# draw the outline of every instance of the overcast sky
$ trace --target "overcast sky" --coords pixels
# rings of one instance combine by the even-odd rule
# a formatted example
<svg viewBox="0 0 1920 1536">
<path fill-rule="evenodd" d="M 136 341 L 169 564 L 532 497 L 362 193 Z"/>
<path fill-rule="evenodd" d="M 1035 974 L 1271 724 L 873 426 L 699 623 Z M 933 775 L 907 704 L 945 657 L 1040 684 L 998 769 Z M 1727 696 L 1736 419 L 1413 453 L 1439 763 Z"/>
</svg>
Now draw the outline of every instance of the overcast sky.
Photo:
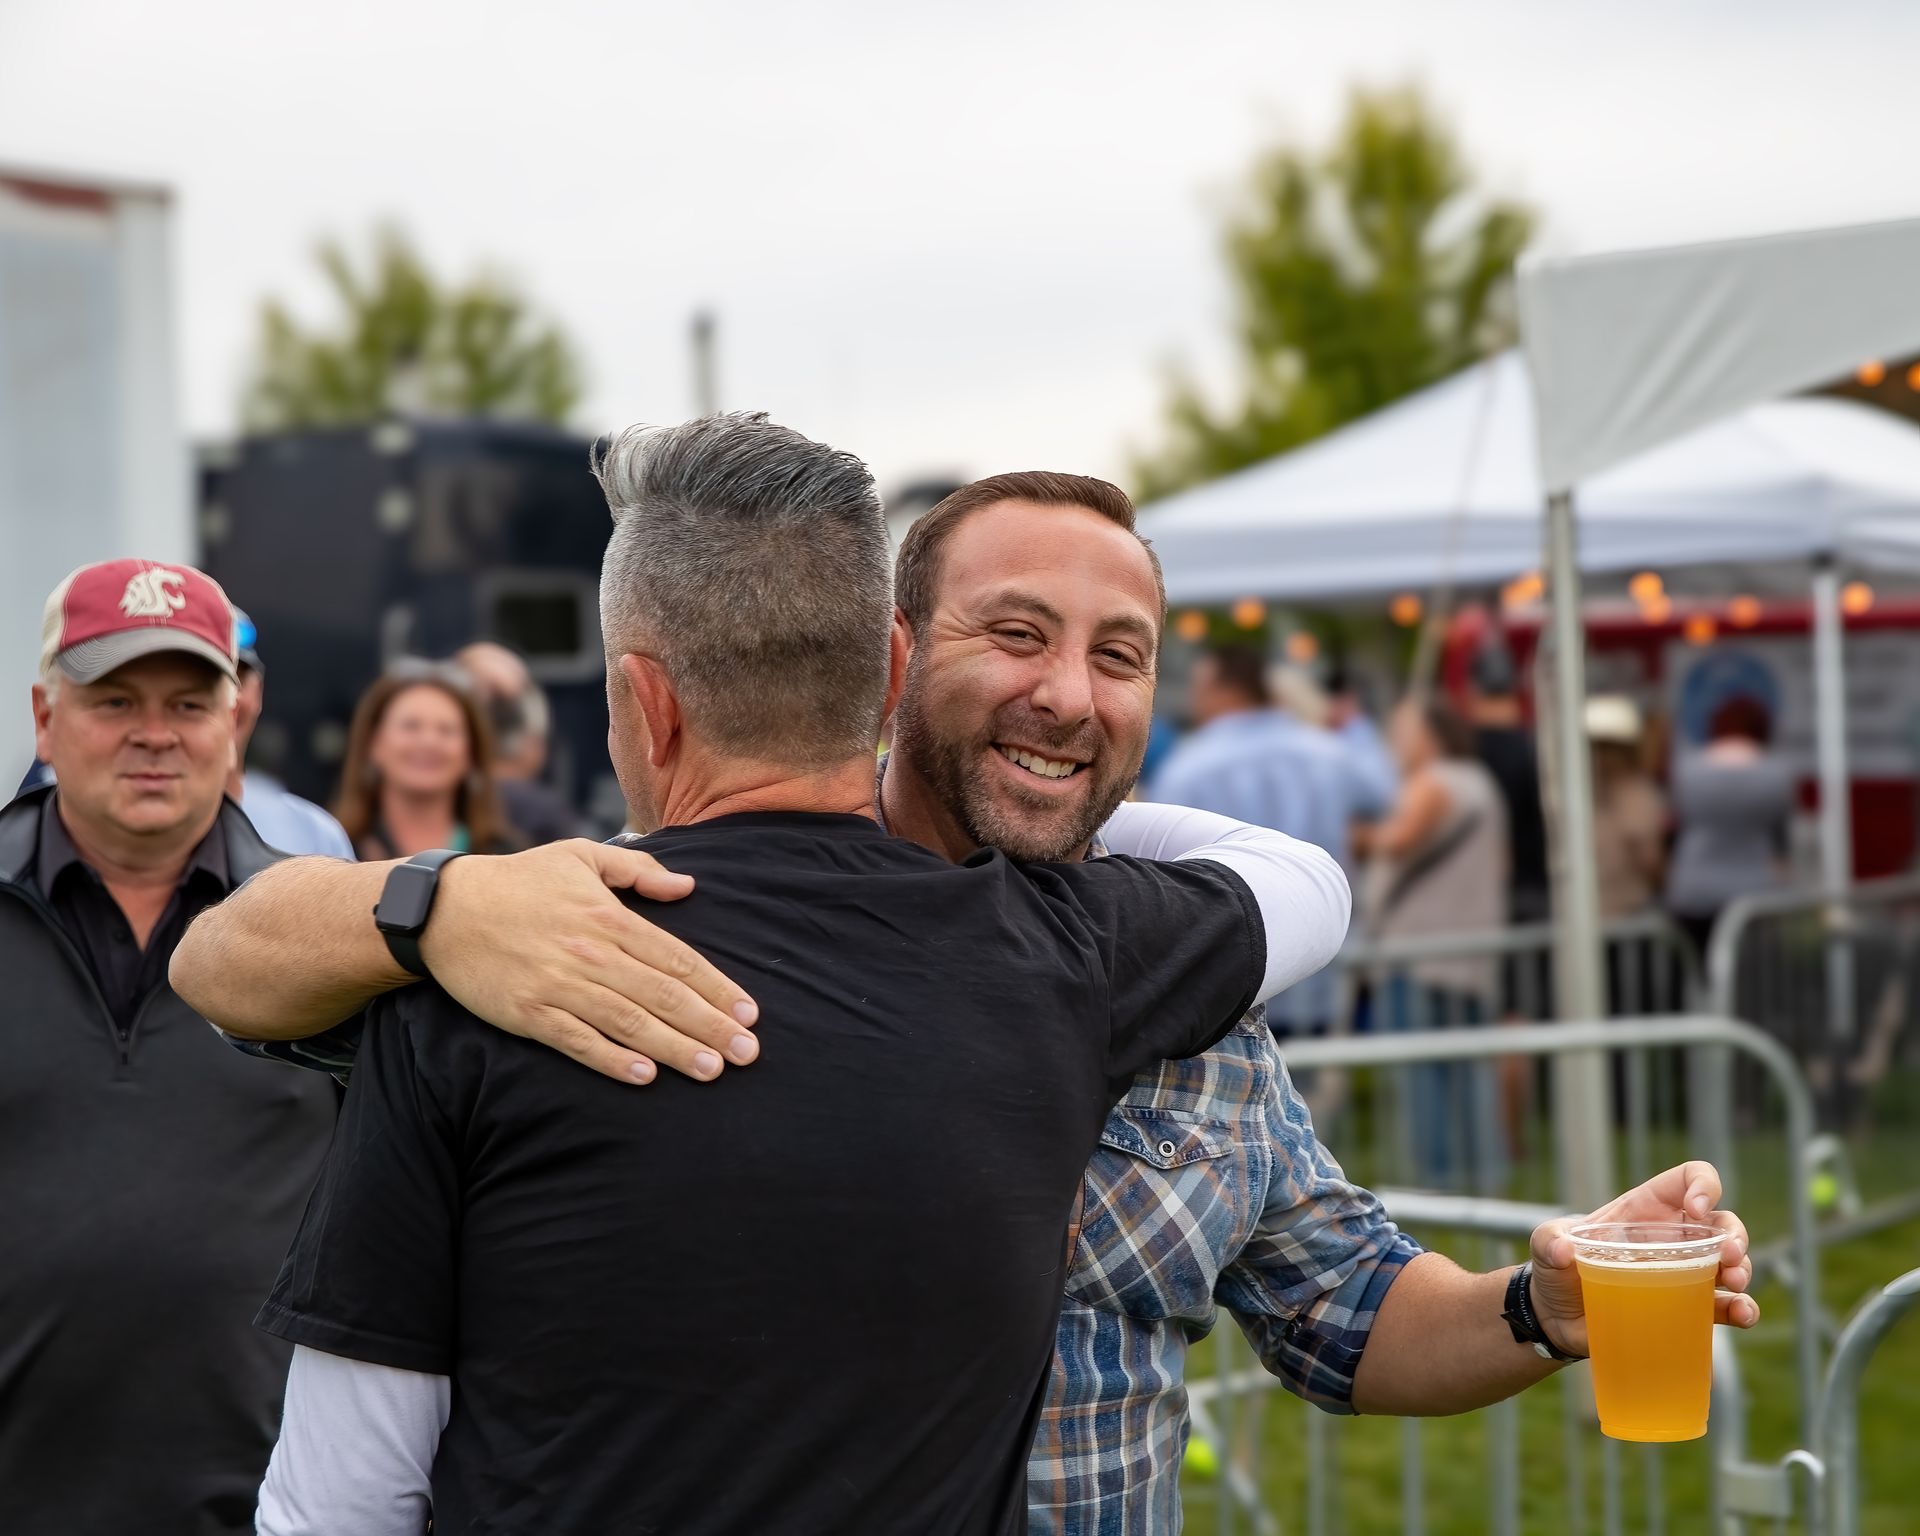
<svg viewBox="0 0 1920 1536">
<path fill-rule="evenodd" d="M 161 180 L 178 194 L 177 273 L 185 414 L 197 436 L 229 432 L 260 298 L 270 292 L 316 306 L 312 243 L 396 217 L 450 273 L 488 262 L 515 275 L 581 342 L 592 376 L 582 427 L 677 419 L 691 412 L 686 319 L 701 304 L 720 312 L 722 404 L 758 408 L 868 457 L 888 487 L 913 474 L 1047 467 L 1116 473 L 1154 430 L 1164 364 L 1178 356 L 1220 377 L 1228 302 L 1218 255 L 1219 212 L 1255 150 L 1278 134 L 1324 136 L 1350 84 L 1420 78 L 1454 118 L 1489 186 L 1537 203 L 1557 249 L 1649 243 L 1920 212 L 1912 101 L 1920 78 L 1920 6 L 1895 0 L 1576 0 L 1391 4 L 1155 0 L 654 4 L 200 0 L 0 0 L 0 163 Z"/>
</svg>

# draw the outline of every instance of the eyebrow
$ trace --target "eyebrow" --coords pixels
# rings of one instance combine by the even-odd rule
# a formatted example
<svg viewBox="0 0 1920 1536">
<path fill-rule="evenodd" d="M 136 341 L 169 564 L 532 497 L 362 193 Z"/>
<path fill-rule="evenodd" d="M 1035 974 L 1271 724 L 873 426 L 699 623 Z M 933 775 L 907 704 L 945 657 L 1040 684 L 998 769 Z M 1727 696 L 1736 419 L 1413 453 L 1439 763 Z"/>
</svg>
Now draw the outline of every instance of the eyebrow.
<svg viewBox="0 0 1920 1536">
<path fill-rule="evenodd" d="M 1024 609 L 1050 624 L 1064 627 L 1065 620 L 1058 610 L 1043 597 L 1022 589 L 1003 589 L 994 593 L 981 605 L 982 609 L 1007 606 Z M 1102 617 L 1095 629 L 1120 631 L 1141 642 L 1151 654 L 1157 650 L 1158 630 L 1136 615 L 1124 613 Z"/>
<path fill-rule="evenodd" d="M 980 605 L 983 610 L 1001 607 L 1016 607 L 1030 612 L 1049 623 L 1064 627 L 1065 620 L 1058 610 L 1044 598 L 1022 589 L 1002 589 L 993 593 Z"/>
</svg>

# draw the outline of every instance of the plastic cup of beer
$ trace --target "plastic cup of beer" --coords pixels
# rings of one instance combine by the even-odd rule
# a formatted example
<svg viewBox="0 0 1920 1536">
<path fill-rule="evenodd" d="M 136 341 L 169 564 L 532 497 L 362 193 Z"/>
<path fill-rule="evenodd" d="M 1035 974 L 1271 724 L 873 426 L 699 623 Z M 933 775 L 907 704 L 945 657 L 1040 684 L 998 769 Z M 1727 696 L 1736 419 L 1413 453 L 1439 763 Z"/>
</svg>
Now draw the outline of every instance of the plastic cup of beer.
<svg viewBox="0 0 1920 1536">
<path fill-rule="evenodd" d="M 1572 1229 L 1586 1317 L 1594 1388 L 1602 1433 L 1615 1440 L 1666 1443 L 1694 1439 L 1706 1434 L 1709 1406 L 1715 1285 L 1725 1233 L 1699 1222 L 1589 1223 Z"/>
</svg>

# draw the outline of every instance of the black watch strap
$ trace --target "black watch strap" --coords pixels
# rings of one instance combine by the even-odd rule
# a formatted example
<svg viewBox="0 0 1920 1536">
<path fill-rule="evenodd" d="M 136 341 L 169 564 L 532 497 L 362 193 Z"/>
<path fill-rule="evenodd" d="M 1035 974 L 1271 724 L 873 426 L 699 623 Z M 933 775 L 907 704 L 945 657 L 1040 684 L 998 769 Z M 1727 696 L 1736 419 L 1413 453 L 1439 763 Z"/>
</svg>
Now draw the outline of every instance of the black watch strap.
<svg viewBox="0 0 1920 1536">
<path fill-rule="evenodd" d="M 440 872 L 446 864 L 462 855 L 463 850 L 437 849 L 419 853 L 389 872 L 380 900 L 373 910 L 375 922 L 396 962 L 414 976 L 426 978 L 430 975 L 419 946 L 435 898 Z"/>
<path fill-rule="evenodd" d="M 1516 1342 L 1529 1344 L 1544 1358 L 1560 1362 L 1576 1362 L 1584 1357 L 1564 1352 L 1555 1345 L 1539 1321 L 1533 1306 L 1531 1294 L 1532 1262 L 1520 1264 L 1511 1276 L 1506 1291 L 1505 1308 L 1502 1314 Z"/>
</svg>

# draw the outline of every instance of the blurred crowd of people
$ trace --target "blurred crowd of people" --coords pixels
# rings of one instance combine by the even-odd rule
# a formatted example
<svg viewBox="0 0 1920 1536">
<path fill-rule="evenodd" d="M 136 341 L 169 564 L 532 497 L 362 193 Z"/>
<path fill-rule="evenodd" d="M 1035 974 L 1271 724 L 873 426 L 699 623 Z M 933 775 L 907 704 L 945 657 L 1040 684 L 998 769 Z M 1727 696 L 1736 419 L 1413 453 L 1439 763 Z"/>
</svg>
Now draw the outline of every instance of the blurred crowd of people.
<svg viewBox="0 0 1920 1536">
<path fill-rule="evenodd" d="M 1376 723 L 1345 685 L 1325 690 L 1299 665 L 1271 665 L 1262 650 L 1244 643 L 1213 644 L 1199 655 L 1186 682 L 1190 730 L 1162 751 L 1141 788 L 1144 799 L 1199 807 L 1288 833 L 1329 851 L 1348 869 L 1355 893 L 1355 935 L 1384 942 L 1542 923 L 1551 918 L 1546 817 L 1536 739 L 1511 653 L 1495 640 L 1475 652 L 1459 703 L 1435 694 L 1409 694 Z M 1599 905 L 1604 921 L 1664 910 L 1703 952 L 1714 921 L 1735 897 L 1784 884 L 1797 788 L 1792 770 L 1769 749 L 1773 723 L 1764 704 L 1744 694 L 1725 699 L 1710 717 L 1707 742 L 1665 760 L 1664 735 L 1626 695 L 1589 698 L 1584 717 L 1591 750 Z M 1492 957 L 1477 955 L 1413 959 L 1371 1003 L 1386 1028 L 1405 1028 L 1411 1017 L 1468 1024 L 1515 1011 L 1512 984 Z M 1278 999 L 1269 1014 L 1280 1032 L 1323 1033 L 1341 1005 L 1334 974 L 1326 972 Z"/>
</svg>

